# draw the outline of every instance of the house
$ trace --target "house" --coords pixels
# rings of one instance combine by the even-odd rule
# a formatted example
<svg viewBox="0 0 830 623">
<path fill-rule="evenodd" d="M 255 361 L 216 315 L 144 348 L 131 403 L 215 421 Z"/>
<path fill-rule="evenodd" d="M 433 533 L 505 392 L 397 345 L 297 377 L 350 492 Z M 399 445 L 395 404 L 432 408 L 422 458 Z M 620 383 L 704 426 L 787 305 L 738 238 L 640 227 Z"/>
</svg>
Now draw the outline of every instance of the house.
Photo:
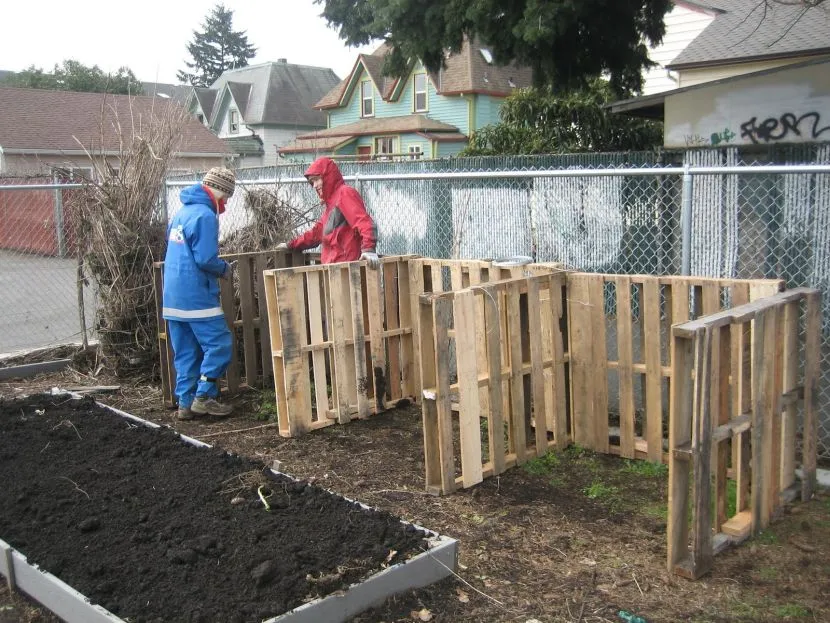
<svg viewBox="0 0 830 623">
<path fill-rule="evenodd" d="M 664 120 L 664 146 L 674 148 L 713 145 L 717 146 L 830 141 L 830 12 L 823 6 L 771 4 L 766 8 L 757 0 L 731 0 L 705 3 L 715 12 L 712 21 L 665 66 L 676 78 L 676 88 L 612 103 L 607 106 L 614 113 Z"/>
<path fill-rule="evenodd" d="M 412 158 L 437 158 L 455 155 L 465 147 L 471 133 L 498 120 L 501 103 L 514 89 L 531 86 L 532 76 L 530 68 L 495 65 L 490 49 L 475 42 L 465 41 L 459 54 L 447 54 L 445 67 L 436 73 L 427 72 L 421 62 L 414 62 L 405 76 L 398 78 L 383 76 L 382 71 L 388 47 L 384 43 L 372 53 L 359 55 L 349 75 L 317 102 L 315 108 L 327 114 L 328 121 L 326 129 L 302 134 L 292 143 L 279 150 L 280 155 L 293 160 L 308 161 L 322 155 L 359 160 Z"/>
<path fill-rule="evenodd" d="M 172 170 L 185 171 L 203 170 L 222 163 L 232 156 L 226 145 L 168 98 L 48 90 L 25 88 L 0 87 L 0 174 L 7 176 L 53 175 L 56 170 L 72 173 L 91 174 L 89 154 L 107 155 L 116 168 L 122 133 L 138 132 L 149 123 L 178 115 L 183 119 L 181 143 L 170 164 Z"/>
<path fill-rule="evenodd" d="M 298 135 L 326 128 L 326 115 L 312 106 L 338 83 L 339 79 L 331 69 L 293 64 L 288 63 L 285 58 L 277 61 L 226 71 L 208 88 L 193 87 L 187 104 L 189 111 L 226 143 L 237 156 L 235 166 L 240 167 L 276 165 L 277 149 L 291 143 Z"/>
</svg>

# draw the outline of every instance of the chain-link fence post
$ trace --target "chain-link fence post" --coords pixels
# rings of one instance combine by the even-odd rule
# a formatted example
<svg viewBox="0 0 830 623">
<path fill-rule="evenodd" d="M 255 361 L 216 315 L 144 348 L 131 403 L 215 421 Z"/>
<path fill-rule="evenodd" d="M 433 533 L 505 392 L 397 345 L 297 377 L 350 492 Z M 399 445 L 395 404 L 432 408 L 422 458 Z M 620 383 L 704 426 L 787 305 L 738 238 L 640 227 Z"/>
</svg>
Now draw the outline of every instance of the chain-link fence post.
<svg viewBox="0 0 830 623">
<path fill-rule="evenodd" d="M 691 274 L 691 253 L 692 231 L 693 183 L 693 177 L 688 162 L 684 167 L 682 182 L 681 213 L 681 275 L 687 276 Z"/>
<path fill-rule="evenodd" d="M 62 258 L 66 257 L 66 247 L 63 204 L 63 190 L 60 188 L 54 188 L 54 211 L 53 215 L 58 257 Z M 58 176 L 53 176 L 53 184 L 59 184 Z"/>
</svg>

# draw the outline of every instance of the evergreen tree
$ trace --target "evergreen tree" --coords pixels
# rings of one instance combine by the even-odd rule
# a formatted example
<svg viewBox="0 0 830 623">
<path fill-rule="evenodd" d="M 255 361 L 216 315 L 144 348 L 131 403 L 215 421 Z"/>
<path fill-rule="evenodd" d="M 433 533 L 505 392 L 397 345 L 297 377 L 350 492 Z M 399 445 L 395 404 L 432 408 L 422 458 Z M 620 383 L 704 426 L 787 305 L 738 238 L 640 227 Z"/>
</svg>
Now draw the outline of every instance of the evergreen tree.
<svg viewBox="0 0 830 623">
<path fill-rule="evenodd" d="M 121 67 L 115 74 L 107 74 L 96 65 L 89 67 L 75 60 L 68 59 L 63 61 L 61 65 L 56 64 L 52 73 L 48 73 L 43 70 L 32 65 L 27 69 L 9 76 L 6 80 L 5 84 L 18 87 L 85 92 L 142 95 L 142 85 L 128 67 Z"/>
<path fill-rule="evenodd" d="M 506 64 L 512 61 L 533 68 L 536 86 L 549 85 L 562 90 L 584 85 L 591 78 L 607 73 L 615 91 L 638 91 L 642 86 L 642 70 L 652 64 L 648 58 L 647 44 L 659 44 L 665 32 L 664 15 L 671 7 L 671 0 L 314 0 L 325 6 L 322 15 L 348 45 L 365 45 L 374 40 L 384 40 L 392 46 L 384 70 L 386 74 L 403 75 L 410 59 L 419 58 L 430 71 L 438 71 L 444 62 L 446 49 L 458 53 L 465 37 L 476 38 L 489 47 L 497 63 Z"/>
<path fill-rule="evenodd" d="M 246 31 L 233 31 L 232 26 L 233 11 L 227 9 L 221 4 L 217 4 L 202 26 L 203 32 L 193 30 L 194 38 L 186 47 L 194 62 L 184 61 L 190 71 L 179 71 L 176 76 L 180 82 L 203 87 L 210 86 L 226 70 L 248 66 L 249 60 L 255 56 L 256 50 L 247 40 Z"/>
</svg>

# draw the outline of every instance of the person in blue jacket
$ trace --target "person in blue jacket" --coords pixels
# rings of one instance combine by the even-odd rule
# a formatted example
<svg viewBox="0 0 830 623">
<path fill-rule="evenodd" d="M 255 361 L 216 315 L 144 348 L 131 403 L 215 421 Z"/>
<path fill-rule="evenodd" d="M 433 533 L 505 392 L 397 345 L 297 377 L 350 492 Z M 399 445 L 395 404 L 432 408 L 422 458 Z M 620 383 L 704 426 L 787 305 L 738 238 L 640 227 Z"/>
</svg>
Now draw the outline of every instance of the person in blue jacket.
<svg viewBox="0 0 830 623">
<path fill-rule="evenodd" d="M 167 322 L 170 342 L 173 348 L 176 373 L 177 419 L 192 420 L 195 414 L 222 417 L 231 414 L 232 406 L 218 402 L 219 391 L 217 383 L 230 364 L 232 355 L 232 338 L 220 305 L 219 278 L 231 279 L 232 265 L 219 258 L 219 227 L 218 216 L 224 212 L 226 201 L 235 191 L 235 173 L 227 168 L 213 167 L 204 177 L 202 182 L 185 188 L 180 195 L 182 206 L 169 223 L 163 280 L 163 317 Z"/>
</svg>

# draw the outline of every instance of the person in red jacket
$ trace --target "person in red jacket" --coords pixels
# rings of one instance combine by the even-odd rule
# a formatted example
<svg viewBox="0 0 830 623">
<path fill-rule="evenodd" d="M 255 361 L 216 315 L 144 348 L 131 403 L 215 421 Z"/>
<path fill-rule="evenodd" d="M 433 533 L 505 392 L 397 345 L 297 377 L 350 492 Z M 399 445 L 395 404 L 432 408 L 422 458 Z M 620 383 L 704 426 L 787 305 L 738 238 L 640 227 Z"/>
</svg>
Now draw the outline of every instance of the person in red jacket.
<svg viewBox="0 0 830 623">
<path fill-rule="evenodd" d="M 322 244 L 321 260 L 323 264 L 361 260 L 366 260 L 370 268 L 379 268 L 379 259 L 375 250 L 377 241 L 377 228 L 372 218 L 367 212 L 363 201 L 357 190 L 346 184 L 337 165 L 331 158 L 321 157 L 314 161 L 305 172 L 306 177 L 325 205 L 321 217 L 311 229 L 287 243 L 280 244 L 277 248 L 297 250 L 306 250 Z"/>
</svg>

